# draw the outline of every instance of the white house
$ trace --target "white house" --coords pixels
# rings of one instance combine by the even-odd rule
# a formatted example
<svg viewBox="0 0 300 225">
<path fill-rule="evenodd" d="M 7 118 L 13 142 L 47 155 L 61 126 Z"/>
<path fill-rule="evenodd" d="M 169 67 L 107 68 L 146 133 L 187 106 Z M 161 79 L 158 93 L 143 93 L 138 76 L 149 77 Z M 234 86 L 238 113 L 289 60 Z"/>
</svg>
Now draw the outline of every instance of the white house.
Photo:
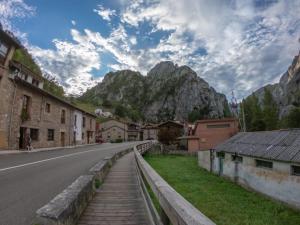
<svg viewBox="0 0 300 225">
<path fill-rule="evenodd" d="M 293 206 L 300 209 L 300 129 L 286 130 L 240 133 L 221 144 L 217 146 L 215 150 L 205 151 L 198 152 L 198 161 L 200 166 L 205 168 L 220 175 L 225 176 L 246 187 Z"/>
<path fill-rule="evenodd" d="M 74 114 L 74 143 L 79 144 L 83 143 L 82 142 L 82 138 L 83 116 L 81 111 L 75 110 L 73 116 Z"/>
</svg>

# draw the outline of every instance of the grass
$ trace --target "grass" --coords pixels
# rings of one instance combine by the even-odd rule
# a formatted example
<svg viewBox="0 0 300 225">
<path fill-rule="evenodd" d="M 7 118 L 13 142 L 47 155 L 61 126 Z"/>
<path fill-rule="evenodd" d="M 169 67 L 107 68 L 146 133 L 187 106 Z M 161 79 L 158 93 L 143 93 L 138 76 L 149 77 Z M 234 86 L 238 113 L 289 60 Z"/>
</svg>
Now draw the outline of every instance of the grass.
<svg viewBox="0 0 300 225">
<path fill-rule="evenodd" d="M 99 179 L 95 179 L 94 184 L 96 189 L 99 189 L 102 183 Z"/>
<path fill-rule="evenodd" d="M 219 225 L 296 225 L 300 224 L 300 212 L 292 209 L 283 204 L 271 200 L 259 194 L 248 191 L 236 184 L 226 179 L 210 173 L 203 169 L 198 167 L 196 157 L 189 156 L 165 155 L 146 155 L 145 160 L 180 194 L 214 222 Z"/>
</svg>

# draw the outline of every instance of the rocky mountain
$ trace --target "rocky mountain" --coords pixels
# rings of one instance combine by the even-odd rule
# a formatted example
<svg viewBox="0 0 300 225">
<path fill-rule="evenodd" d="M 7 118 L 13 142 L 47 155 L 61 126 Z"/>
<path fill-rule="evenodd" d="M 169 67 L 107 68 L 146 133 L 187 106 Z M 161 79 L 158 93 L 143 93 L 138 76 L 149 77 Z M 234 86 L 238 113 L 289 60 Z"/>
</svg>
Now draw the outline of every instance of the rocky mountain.
<svg viewBox="0 0 300 225">
<path fill-rule="evenodd" d="M 289 67 L 287 71 L 283 74 L 279 82 L 280 83 L 265 86 L 259 89 L 254 93 L 258 98 L 260 103 L 262 104 L 264 96 L 265 90 L 269 90 L 271 93 L 278 106 L 279 112 L 279 117 L 281 118 L 287 115 L 292 109 L 300 106 L 300 53 L 296 56 L 295 56 L 292 63 Z"/>
<path fill-rule="evenodd" d="M 170 119 L 181 120 L 187 120 L 191 112 L 206 114 L 201 116 L 213 118 L 223 117 L 228 111 L 228 104 L 225 95 L 218 93 L 204 80 L 197 75 L 192 69 L 187 66 L 178 66 L 169 61 L 165 61 L 158 64 L 152 68 L 146 76 L 141 75 L 140 73 L 128 70 L 124 70 L 115 72 L 111 72 L 105 75 L 103 81 L 85 93 L 79 99 L 91 102 L 96 105 L 102 105 L 105 107 L 116 107 L 120 104 L 128 110 L 134 110 L 140 113 L 146 121 L 151 121 L 156 122 Z"/>
</svg>

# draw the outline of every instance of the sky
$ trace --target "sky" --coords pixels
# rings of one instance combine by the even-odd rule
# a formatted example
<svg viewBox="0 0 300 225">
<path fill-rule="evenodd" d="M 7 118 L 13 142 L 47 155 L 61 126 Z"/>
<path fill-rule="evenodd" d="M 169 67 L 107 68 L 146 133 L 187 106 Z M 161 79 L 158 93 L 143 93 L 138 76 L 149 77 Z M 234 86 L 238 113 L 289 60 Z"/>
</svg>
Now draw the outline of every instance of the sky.
<svg viewBox="0 0 300 225">
<path fill-rule="evenodd" d="M 298 40 L 300 36 L 300 0 L 294 0 L 144 0 L 4 0 L 0 0 L 0 20 L 4 28 L 13 31 L 22 41 L 44 71 L 56 77 L 67 93 L 77 95 L 101 81 L 107 72 L 125 69 L 139 71 L 144 75 L 160 61 L 171 61 L 179 65 L 187 65 L 219 92 L 226 94 L 230 100 L 232 89 L 239 100 L 247 96 L 257 89 L 264 85 L 277 82 L 282 74 L 286 71 L 294 56 L 298 54 L 300 47 Z"/>
</svg>

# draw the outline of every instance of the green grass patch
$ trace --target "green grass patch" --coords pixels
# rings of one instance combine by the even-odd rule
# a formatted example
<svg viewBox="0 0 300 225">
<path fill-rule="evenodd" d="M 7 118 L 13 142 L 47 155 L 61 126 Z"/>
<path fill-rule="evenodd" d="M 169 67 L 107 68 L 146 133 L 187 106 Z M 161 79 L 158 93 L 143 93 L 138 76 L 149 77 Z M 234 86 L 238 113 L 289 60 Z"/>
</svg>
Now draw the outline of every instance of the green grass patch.
<svg viewBox="0 0 300 225">
<path fill-rule="evenodd" d="M 95 179 L 94 184 L 96 189 L 99 189 L 102 183 L 99 179 Z"/>
<path fill-rule="evenodd" d="M 146 155 L 145 160 L 180 194 L 214 222 L 219 225 L 296 225 L 300 224 L 300 212 L 292 209 L 283 204 L 277 202 L 256 193 L 248 191 L 240 186 L 226 179 L 210 173 L 203 169 L 198 167 L 196 157 L 171 155 Z"/>
</svg>

